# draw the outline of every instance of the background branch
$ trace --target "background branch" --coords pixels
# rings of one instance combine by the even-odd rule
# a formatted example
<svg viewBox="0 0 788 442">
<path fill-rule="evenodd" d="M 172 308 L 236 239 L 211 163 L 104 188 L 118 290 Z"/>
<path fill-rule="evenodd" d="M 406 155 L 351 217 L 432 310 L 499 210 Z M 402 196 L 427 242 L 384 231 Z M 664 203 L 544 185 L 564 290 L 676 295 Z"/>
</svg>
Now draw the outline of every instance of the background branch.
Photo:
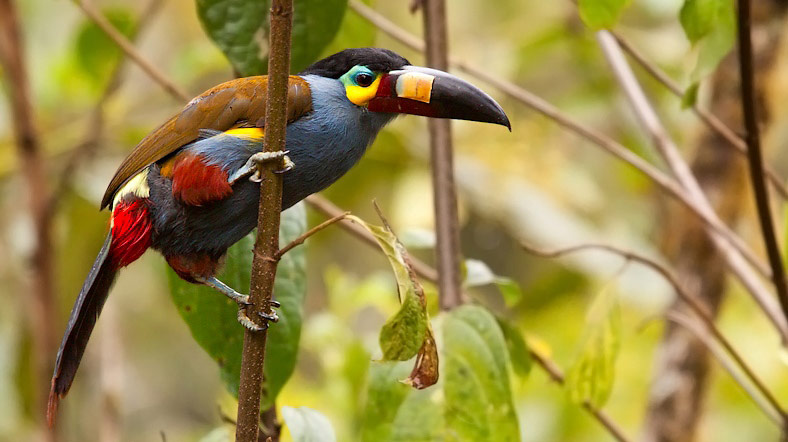
<svg viewBox="0 0 788 442">
<path fill-rule="evenodd" d="M 461 251 L 456 189 L 454 174 L 453 147 L 450 120 L 429 118 L 428 123 L 430 137 L 431 167 L 433 188 L 436 241 L 436 258 L 438 277 L 439 301 L 442 309 L 449 310 L 461 304 L 461 277 L 460 273 Z M 445 0 L 423 0 L 413 4 L 412 8 L 420 6 L 422 13 L 425 38 L 425 55 L 427 66 L 448 72 L 448 37 Z"/>
<path fill-rule="evenodd" d="M 584 403 L 582 407 L 603 426 L 616 440 L 623 442 L 629 441 L 618 424 L 604 412 L 594 407 L 589 403 Z M 377 241 L 366 229 L 347 219 L 343 219 L 338 223 L 343 229 L 375 250 L 380 251 Z M 537 366 L 547 373 L 550 378 L 559 384 L 563 384 L 564 378 L 561 371 L 549 357 L 534 353 L 534 349 L 529 349 Z M 309 205 L 329 218 L 335 218 L 346 213 L 326 199 L 318 195 L 312 195 L 306 200 Z M 413 256 L 409 256 L 409 262 L 417 275 L 433 283 L 437 282 L 437 271 Z M 467 293 L 462 296 L 468 298 Z"/>
<path fill-rule="evenodd" d="M 646 59 L 644 55 L 622 36 L 614 31 L 610 31 L 622 49 L 650 75 L 678 98 L 683 98 L 684 92 L 679 85 L 657 66 Z M 713 113 L 701 107 L 697 103 L 693 103 L 691 107 L 693 111 L 706 126 L 714 131 L 736 151 L 746 158 L 747 150 L 746 141 L 742 138 Z M 765 171 L 773 187 L 783 199 L 788 199 L 788 188 L 785 184 L 785 180 L 770 166 L 765 165 Z"/>
<path fill-rule="evenodd" d="M 649 135 L 656 148 L 691 199 L 694 206 L 708 218 L 721 225 L 723 224 L 712 207 L 687 163 L 681 156 L 677 147 L 670 138 L 634 76 L 616 41 L 608 31 L 598 31 L 596 37 L 618 81 L 630 102 L 633 110 L 644 129 Z M 771 295 L 747 266 L 745 260 L 754 265 L 762 274 L 770 274 L 739 237 L 732 233 L 727 239 L 717 231 L 709 230 L 708 234 L 719 252 L 723 256 L 732 272 L 736 274 L 758 304 L 777 328 L 784 340 L 788 340 L 788 323 Z M 736 247 L 737 241 L 741 246 Z"/>
<path fill-rule="evenodd" d="M 279 233 L 282 193 L 282 176 L 273 172 L 282 167 L 281 161 L 258 166 L 261 174 L 258 222 L 251 273 L 250 294 L 251 305 L 246 311 L 253 319 L 261 312 L 272 315 L 271 301 L 277 266 L 276 255 L 279 249 Z M 293 9 L 292 0 L 272 0 L 269 18 L 270 25 L 268 77 L 264 143 L 264 152 L 285 151 L 286 118 Z M 236 440 L 240 442 L 257 442 L 267 330 L 256 332 L 246 329 L 244 334 L 236 433 Z M 278 442 L 279 432 L 275 417 L 276 411 L 274 407 L 266 411 L 266 436 Z"/>
<path fill-rule="evenodd" d="M 46 208 L 48 191 L 45 164 L 42 156 L 31 103 L 31 95 L 18 14 L 12 0 L 0 0 L 0 64 L 3 69 L 3 81 L 9 98 L 15 139 L 25 181 L 22 186 L 28 193 L 30 214 L 33 220 L 33 233 L 34 243 L 31 262 L 28 322 L 33 338 L 33 394 L 35 410 L 43 410 L 47 392 L 39 387 L 47 385 L 51 367 L 49 361 L 56 348 L 55 321 L 54 271 L 51 218 L 47 216 Z M 55 433 L 43 430 L 49 440 L 55 440 Z M 43 419 L 43 412 L 35 414 Z"/>
<path fill-rule="evenodd" d="M 746 131 L 748 162 L 752 187 L 754 193 L 758 216 L 767 253 L 772 272 L 772 277 L 783 312 L 784 317 L 788 320 L 788 283 L 783 265 L 780 248 L 777 241 L 773 219 L 771 214 L 768 188 L 766 184 L 758 124 L 755 90 L 755 80 L 751 38 L 750 7 L 750 0 L 737 0 L 738 14 L 737 20 L 738 26 L 739 60 L 741 80 L 742 109 Z"/>
<path fill-rule="evenodd" d="M 709 228 L 725 238 L 730 245 L 726 250 L 734 249 L 739 251 L 749 249 L 720 220 L 698 206 L 694 201 L 675 180 L 637 155 L 631 150 L 596 130 L 576 121 L 551 104 L 517 85 L 490 74 L 487 70 L 450 58 L 450 63 L 458 69 L 492 85 L 512 98 L 540 113 L 568 130 L 600 147 L 610 154 L 630 165 L 651 179 L 655 184 L 685 207 Z M 724 255 L 734 274 L 765 311 L 774 324 L 783 339 L 788 339 L 788 324 L 785 320 L 772 296 L 759 279 L 746 264 L 744 257 L 749 257 L 750 261 L 761 271 L 767 271 L 767 267 L 751 252 L 741 255 L 735 251 Z M 407 46 L 420 51 L 425 47 L 422 40 L 404 30 L 383 16 L 357 0 L 350 0 L 349 5 L 354 11 L 394 39 Z"/>
<path fill-rule="evenodd" d="M 669 283 L 676 293 L 690 308 L 695 315 L 714 339 L 730 356 L 739 368 L 769 403 L 774 413 L 779 414 L 784 422 L 788 422 L 788 417 L 777 399 L 755 373 L 738 351 L 734 348 L 728 339 L 723 335 L 715 324 L 714 319 L 705 307 L 680 284 L 673 271 L 654 260 L 639 254 L 606 244 L 581 244 L 550 251 L 542 250 L 522 242 L 521 247 L 529 253 L 546 258 L 556 258 L 572 253 L 587 250 L 599 250 L 616 254 L 629 261 L 637 262 L 650 268 L 659 274 Z M 754 402 L 760 406 L 758 398 L 751 396 Z M 744 389 L 749 393 L 748 387 Z"/>
</svg>

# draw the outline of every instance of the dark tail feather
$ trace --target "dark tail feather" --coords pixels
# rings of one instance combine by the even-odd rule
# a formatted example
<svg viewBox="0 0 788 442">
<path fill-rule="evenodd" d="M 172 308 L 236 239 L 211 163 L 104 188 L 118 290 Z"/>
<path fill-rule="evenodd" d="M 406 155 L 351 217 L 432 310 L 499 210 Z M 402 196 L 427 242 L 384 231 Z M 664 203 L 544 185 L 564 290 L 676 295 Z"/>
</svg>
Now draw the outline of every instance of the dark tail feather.
<svg viewBox="0 0 788 442">
<path fill-rule="evenodd" d="M 85 281 L 72 310 L 65 334 L 58 352 L 52 379 L 47 411 L 47 420 L 50 427 L 54 426 L 59 400 L 66 395 L 73 381 L 90 336 L 108 295 L 111 286 L 118 271 L 108 257 L 112 234 L 108 234 L 103 246 L 98 255 Z"/>
</svg>

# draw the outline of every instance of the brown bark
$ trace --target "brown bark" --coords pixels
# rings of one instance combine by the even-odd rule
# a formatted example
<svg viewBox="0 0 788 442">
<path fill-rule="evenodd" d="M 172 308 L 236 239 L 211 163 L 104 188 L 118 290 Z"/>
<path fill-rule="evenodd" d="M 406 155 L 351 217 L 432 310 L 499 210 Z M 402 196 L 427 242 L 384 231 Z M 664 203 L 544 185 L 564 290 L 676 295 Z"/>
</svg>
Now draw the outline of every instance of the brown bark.
<svg viewBox="0 0 788 442">
<path fill-rule="evenodd" d="M 56 340 L 54 332 L 54 305 L 51 219 L 47 210 L 47 179 L 35 126 L 19 20 L 14 3 L 10 0 L 0 0 L 0 61 L 5 73 L 7 94 L 11 102 L 14 129 L 22 171 L 29 198 L 29 207 L 35 232 L 35 243 L 31 259 L 31 275 L 29 303 L 29 322 L 34 339 L 35 386 L 47 386 L 50 368 L 49 359 L 56 349 Z M 42 409 L 46 399 L 46 390 L 35 388 L 35 409 Z"/>
<path fill-rule="evenodd" d="M 688 442 L 696 439 L 698 426 L 702 413 L 709 375 L 710 361 L 705 345 L 688 330 L 669 321 L 657 354 L 655 375 L 651 388 L 643 439 L 649 442 Z M 725 290 L 725 266 L 698 222 L 683 209 L 671 204 L 666 211 L 664 228 L 661 232 L 666 255 L 675 263 L 680 281 L 713 315 L 717 316 Z M 697 141 L 697 146 L 692 168 L 699 182 L 722 219 L 727 225 L 735 225 L 740 218 L 746 201 L 747 181 L 745 158 L 723 145 L 727 142 L 717 133 L 704 128 Z M 769 120 L 765 104 L 767 78 L 775 60 L 785 8 L 782 3 L 772 0 L 754 1 L 753 20 L 757 96 L 762 128 Z M 733 53 L 723 61 L 711 80 L 712 97 L 710 109 L 730 127 L 739 130 L 743 127 L 737 59 Z M 687 304 L 678 300 L 670 308 L 674 311 L 690 315 Z"/>
<path fill-rule="evenodd" d="M 267 167 L 260 166 L 261 175 L 258 226 L 251 275 L 250 298 L 251 305 L 246 311 L 254 321 L 258 313 L 272 314 L 271 302 L 277 265 L 277 253 L 279 249 L 279 232 L 282 191 L 282 177 L 273 171 L 283 168 L 282 162 L 275 162 Z M 293 0 L 272 0 L 270 14 L 269 64 L 264 143 L 264 152 L 285 151 L 286 122 L 288 89 L 288 75 L 290 67 L 290 49 L 293 14 Z M 236 438 L 240 442 L 253 442 L 259 439 L 260 408 L 267 330 L 253 331 L 245 330 L 240 378 Z M 276 411 L 273 407 L 264 413 L 265 426 L 263 436 L 275 442 L 279 440 L 279 426 L 275 423 Z"/>
<path fill-rule="evenodd" d="M 460 265 L 461 256 L 456 188 L 454 176 L 453 147 L 450 121 L 446 119 L 429 119 L 428 124 L 430 136 L 436 239 L 436 257 L 440 305 L 442 309 L 449 310 L 462 304 Z M 448 36 L 445 0 L 421 0 L 420 5 L 422 10 L 425 39 L 425 50 L 427 65 L 444 71 L 448 70 Z"/>
</svg>

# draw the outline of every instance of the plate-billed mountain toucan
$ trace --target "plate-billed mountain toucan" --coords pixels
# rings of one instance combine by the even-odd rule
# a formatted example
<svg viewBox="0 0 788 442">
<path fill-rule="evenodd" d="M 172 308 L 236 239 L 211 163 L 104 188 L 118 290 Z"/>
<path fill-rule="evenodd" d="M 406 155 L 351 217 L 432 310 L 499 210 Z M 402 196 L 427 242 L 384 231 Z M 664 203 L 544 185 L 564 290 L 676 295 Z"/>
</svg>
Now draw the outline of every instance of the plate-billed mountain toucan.
<svg viewBox="0 0 788 442">
<path fill-rule="evenodd" d="M 219 85 L 194 98 L 181 111 L 142 140 L 120 166 L 107 188 L 100 207 L 112 210 L 108 236 L 87 277 L 75 303 L 56 359 L 47 414 L 51 426 L 59 401 L 69 390 L 91 333 L 118 270 L 139 258 L 149 248 L 157 249 L 173 269 L 183 280 L 210 286 L 239 303 L 239 322 L 251 329 L 258 327 L 244 314 L 247 298 L 214 277 L 228 248 L 256 227 L 259 193 L 257 162 L 284 157 L 285 152 L 262 154 L 267 76 L 234 79 Z M 414 66 L 392 51 L 374 48 L 348 49 L 318 61 L 296 76 L 289 76 L 286 143 L 288 167 L 284 170 L 282 204 L 283 210 L 330 185 L 355 165 L 381 129 L 399 113 L 494 123 L 511 127 L 506 114 L 492 98 L 469 83 L 442 71 Z"/>
</svg>

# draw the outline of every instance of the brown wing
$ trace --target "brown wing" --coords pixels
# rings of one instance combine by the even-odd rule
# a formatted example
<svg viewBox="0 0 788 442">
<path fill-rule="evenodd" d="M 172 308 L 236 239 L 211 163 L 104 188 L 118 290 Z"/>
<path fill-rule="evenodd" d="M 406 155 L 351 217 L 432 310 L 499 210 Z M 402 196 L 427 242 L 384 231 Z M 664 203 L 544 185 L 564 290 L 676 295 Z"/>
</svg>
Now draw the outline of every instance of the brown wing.
<svg viewBox="0 0 788 442">
<path fill-rule="evenodd" d="M 232 80 L 211 88 L 188 103 L 183 110 L 147 136 L 137 145 L 119 167 L 105 192 L 101 205 L 102 209 L 110 203 L 118 189 L 127 181 L 148 166 L 198 138 L 200 129 L 228 130 L 241 120 L 254 127 L 264 127 L 267 90 L 267 76 L 256 76 Z M 288 95 L 288 123 L 296 120 L 312 110 L 311 93 L 307 82 L 298 76 L 290 76 Z"/>
</svg>

